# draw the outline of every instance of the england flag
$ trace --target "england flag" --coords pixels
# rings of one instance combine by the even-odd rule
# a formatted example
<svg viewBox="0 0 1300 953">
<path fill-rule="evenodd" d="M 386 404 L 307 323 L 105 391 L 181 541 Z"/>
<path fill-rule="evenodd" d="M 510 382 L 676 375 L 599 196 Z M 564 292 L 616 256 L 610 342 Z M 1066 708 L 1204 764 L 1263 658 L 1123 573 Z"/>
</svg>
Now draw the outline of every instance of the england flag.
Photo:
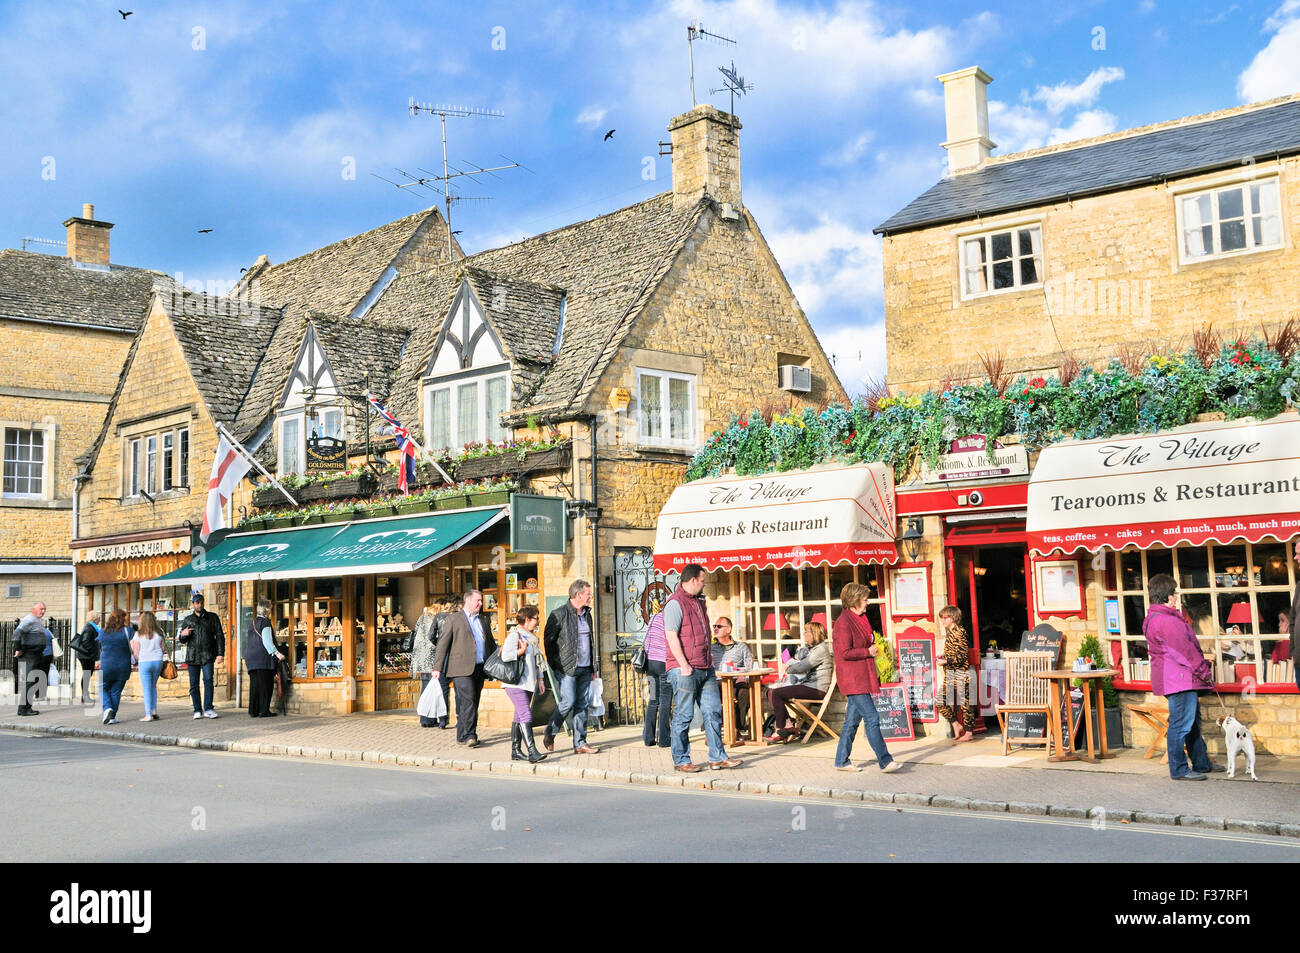
<svg viewBox="0 0 1300 953">
<path fill-rule="evenodd" d="M 205 544 L 212 532 L 226 527 L 225 507 L 235 489 L 251 467 L 251 462 L 222 434 L 220 438 L 210 477 L 204 519 L 199 540 Z"/>
</svg>

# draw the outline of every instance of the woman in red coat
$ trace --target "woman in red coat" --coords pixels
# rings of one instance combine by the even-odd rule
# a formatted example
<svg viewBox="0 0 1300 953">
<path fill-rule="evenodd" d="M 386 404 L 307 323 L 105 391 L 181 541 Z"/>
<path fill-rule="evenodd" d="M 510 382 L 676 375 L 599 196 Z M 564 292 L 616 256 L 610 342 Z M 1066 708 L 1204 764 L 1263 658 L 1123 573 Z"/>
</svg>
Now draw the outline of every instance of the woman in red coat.
<svg viewBox="0 0 1300 953">
<path fill-rule="evenodd" d="M 835 621 L 833 629 L 833 650 L 837 683 L 847 702 L 845 722 L 842 728 L 835 760 L 835 768 L 846 771 L 861 771 L 849 759 L 858 724 L 863 723 L 865 733 L 882 770 L 890 774 L 901 767 L 889 754 L 879 727 L 879 721 L 871 695 L 880 689 L 874 656 L 877 652 L 871 628 L 865 617 L 870 591 L 866 586 L 852 582 L 842 589 L 841 598 L 843 609 Z"/>
</svg>

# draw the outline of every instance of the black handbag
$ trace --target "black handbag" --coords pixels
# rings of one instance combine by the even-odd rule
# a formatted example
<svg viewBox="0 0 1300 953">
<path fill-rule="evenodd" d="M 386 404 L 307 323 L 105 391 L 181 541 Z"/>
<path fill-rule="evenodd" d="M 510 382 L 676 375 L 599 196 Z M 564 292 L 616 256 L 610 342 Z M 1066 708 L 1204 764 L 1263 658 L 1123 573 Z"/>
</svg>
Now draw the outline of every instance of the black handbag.
<svg viewBox="0 0 1300 953">
<path fill-rule="evenodd" d="M 648 655 L 643 644 L 639 644 L 634 651 L 631 658 L 631 666 L 633 670 L 640 674 L 645 674 L 648 668 Z"/>
<path fill-rule="evenodd" d="M 500 649 L 496 649 L 483 663 L 485 674 L 490 678 L 508 685 L 517 685 L 522 678 L 526 669 L 526 656 L 522 656 L 512 661 L 506 661 L 501 658 Z"/>
</svg>

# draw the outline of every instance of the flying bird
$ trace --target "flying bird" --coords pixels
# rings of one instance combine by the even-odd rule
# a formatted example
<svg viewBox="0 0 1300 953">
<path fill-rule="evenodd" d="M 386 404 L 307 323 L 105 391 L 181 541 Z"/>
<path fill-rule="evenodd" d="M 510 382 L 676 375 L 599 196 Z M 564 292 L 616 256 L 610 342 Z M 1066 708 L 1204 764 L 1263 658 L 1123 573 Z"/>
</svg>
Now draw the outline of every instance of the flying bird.
<svg viewBox="0 0 1300 953">
<path fill-rule="evenodd" d="M 453 235 L 461 234 L 463 230 L 455 230 L 450 233 Z"/>
<path fill-rule="evenodd" d="M 199 234 L 207 234 L 211 233 L 214 229 L 208 228 L 204 229 L 197 230 Z"/>
<path fill-rule="evenodd" d="M 246 267 L 244 267 L 239 270 L 241 274 L 247 271 L 249 269 Z"/>
<path fill-rule="evenodd" d="M 610 129 L 605 135 L 603 141 L 607 141 L 613 137 L 617 129 Z"/>
<path fill-rule="evenodd" d="M 124 21 L 126 20 L 126 18 L 133 14 L 134 11 L 122 11 L 119 7 L 118 11 Z"/>
</svg>

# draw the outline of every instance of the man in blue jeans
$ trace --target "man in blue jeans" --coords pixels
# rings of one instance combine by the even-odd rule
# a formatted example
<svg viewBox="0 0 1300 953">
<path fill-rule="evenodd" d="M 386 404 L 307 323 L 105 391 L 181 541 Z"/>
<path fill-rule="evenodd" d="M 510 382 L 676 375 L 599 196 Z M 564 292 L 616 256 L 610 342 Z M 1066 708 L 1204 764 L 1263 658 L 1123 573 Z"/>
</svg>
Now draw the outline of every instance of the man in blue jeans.
<svg viewBox="0 0 1300 953">
<path fill-rule="evenodd" d="M 587 581 L 579 579 L 570 584 L 568 601 L 553 611 L 548 618 L 544 633 L 545 652 L 548 663 L 558 670 L 560 675 L 559 698 L 556 709 L 544 730 L 543 743 L 548 751 L 554 751 L 554 736 L 566 720 L 571 720 L 574 751 L 581 754 L 596 754 L 599 749 L 588 744 L 586 737 L 588 698 L 592 679 L 596 670 L 596 654 L 594 649 L 592 615 L 589 607 L 593 589 Z"/>
<path fill-rule="evenodd" d="M 203 593 L 195 592 L 191 599 L 192 613 L 181 621 L 178 633 L 179 641 L 187 646 L 186 661 L 189 675 L 190 695 L 194 709 L 194 718 L 218 718 L 214 706 L 214 666 L 224 662 L 225 635 L 220 620 L 215 614 L 205 612 Z M 203 683 L 202 700 L 199 691 L 200 675 Z"/>
<path fill-rule="evenodd" d="M 710 625 L 701 595 L 706 581 L 705 569 L 697 564 L 689 564 L 682 569 L 678 588 L 664 606 L 663 616 L 667 654 L 666 666 L 668 679 L 674 690 L 671 742 L 675 770 L 686 773 L 700 772 L 703 766 L 692 764 L 689 747 L 689 728 L 696 706 L 701 710 L 709 754 L 709 767 L 715 771 L 741 766 L 742 760 L 728 758 L 722 740 L 722 709 L 720 691 L 713 666 Z"/>
</svg>

